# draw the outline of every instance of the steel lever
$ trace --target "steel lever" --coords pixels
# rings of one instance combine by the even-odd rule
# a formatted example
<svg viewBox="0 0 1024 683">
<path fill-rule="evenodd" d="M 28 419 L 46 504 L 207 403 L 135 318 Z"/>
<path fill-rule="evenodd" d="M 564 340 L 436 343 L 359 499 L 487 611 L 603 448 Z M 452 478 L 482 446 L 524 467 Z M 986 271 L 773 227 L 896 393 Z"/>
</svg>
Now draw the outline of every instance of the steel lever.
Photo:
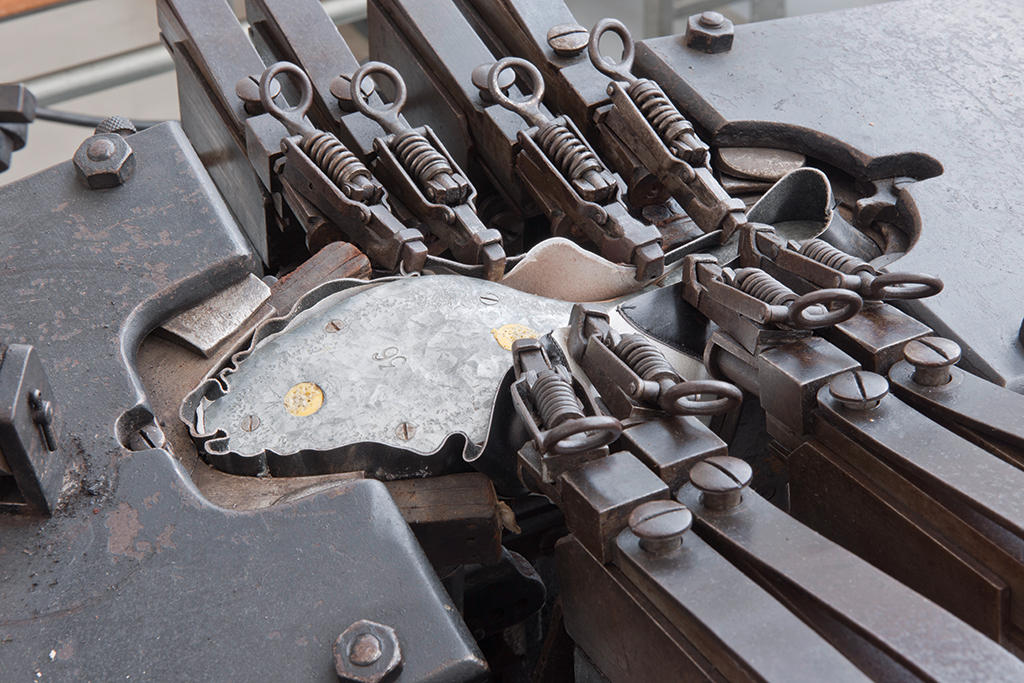
<svg viewBox="0 0 1024 683">
<path fill-rule="evenodd" d="M 313 208 L 338 227 L 347 239 L 363 249 L 375 264 L 390 271 L 415 272 L 421 270 L 425 262 L 427 249 L 418 230 L 406 227 L 395 218 L 386 202 L 386 192 L 369 170 L 333 133 L 317 129 L 306 116 L 312 102 L 313 92 L 309 78 L 301 68 L 289 62 L 278 62 L 267 68 L 260 78 L 260 99 L 266 111 L 280 121 L 292 136 L 281 141 L 285 153 L 284 168 L 278 172 L 286 188 L 285 197 L 301 197 Z M 298 86 L 299 104 L 283 108 L 274 101 L 272 83 L 281 74 L 291 75 Z M 310 207 L 304 206 L 295 211 L 299 215 L 308 214 Z"/>
<path fill-rule="evenodd" d="M 487 74 L 488 92 L 494 101 L 523 118 L 532 128 L 517 132 L 521 150 L 516 157 L 516 164 L 521 176 L 552 220 L 552 231 L 556 234 L 568 234 L 580 230 L 597 245 L 602 255 L 613 261 L 631 263 L 636 266 L 638 280 L 644 281 L 659 276 L 664 270 L 664 254 L 660 246 L 661 236 L 656 227 L 632 219 L 619 197 L 618 181 L 597 156 L 571 122 L 564 117 L 550 118 L 541 107 L 544 91 L 543 77 L 535 66 L 523 59 L 506 57 L 493 64 Z M 521 100 L 513 100 L 502 90 L 501 75 L 509 69 L 519 69 L 528 76 L 530 96 Z"/>
<path fill-rule="evenodd" d="M 717 380 L 692 381 L 684 380 L 669 363 L 663 353 L 642 334 L 621 335 L 610 327 L 608 314 L 596 308 L 576 304 L 571 312 L 569 334 L 569 351 L 587 374 L 616 417 L 626 419 L 646 410 L 653 410 L 676 416 L 695 415 L 716 415 L 738 408 L 743 394 L 735 385 Z M 698 396 L 710 396 L 714 398 L 701 400 Z"/>
<path fill-rule="evenodd" d="M 408 95 L 404 80 L 395 68 L 380 62 L 367 62 L 352 75 L 350 83 L 351 102 L 359 112 L 380 124 L 389 135 L 374 138 L 374 149 L 378 155 L 373 169 L 386 180 L 393 193 L 414 215 L 423 220 L 429 231 L 439 237 L 459 261 L 482 265 L 486 279 L 498 280 L 504 273 L 506 259 L 500 231 L 486 228 L 477 215 L 475 204 L 476 190 L 429 126 L 413 128 L 400 116 Z M 387 77 L 395 87 L 394 101 L 384 107 L 371 104 L 363 88 L 364 80 L 371 75 Z"/>
</svg>

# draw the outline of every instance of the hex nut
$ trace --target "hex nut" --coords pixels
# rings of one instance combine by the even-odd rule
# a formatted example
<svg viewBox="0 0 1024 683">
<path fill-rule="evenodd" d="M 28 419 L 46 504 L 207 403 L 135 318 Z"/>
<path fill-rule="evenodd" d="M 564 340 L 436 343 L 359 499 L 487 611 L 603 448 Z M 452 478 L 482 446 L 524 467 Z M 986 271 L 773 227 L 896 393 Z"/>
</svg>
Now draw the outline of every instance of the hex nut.
<svg viewBox="0 0 1024 683">
<path fill-rule="evenodd" d="M 733 22 L 717 13 L 708 12 L 701 14 L 691 15 L 688 19 L 684 40 L 686 47 L 710 54 L 722 53 L 730 50 L 733 44 L 734 32 Z M 704 15 L 717 15 L 712 17 Z"/>
<path fill-rule="evenodd" d="M 385 683 L 397 677 L 402 665 L 402 655 L 399 642 L 395 630 L 389 626 L 368 620 L 359 620 L 343 631 L 334 643 L 333 652 L 336 672 L 340 680 L 349 683 Z"/>
<path fill-rule="evenodd" d="M 80 176 L 90 189 L 106 189 L 120 186 L 129 179 L 135 169 L 135 160 L 133 150 L 123 137 L 115 133 L 105 133 L 91 136 L 83 142 L 74 155 L 74 164 Z"/>
</svg>

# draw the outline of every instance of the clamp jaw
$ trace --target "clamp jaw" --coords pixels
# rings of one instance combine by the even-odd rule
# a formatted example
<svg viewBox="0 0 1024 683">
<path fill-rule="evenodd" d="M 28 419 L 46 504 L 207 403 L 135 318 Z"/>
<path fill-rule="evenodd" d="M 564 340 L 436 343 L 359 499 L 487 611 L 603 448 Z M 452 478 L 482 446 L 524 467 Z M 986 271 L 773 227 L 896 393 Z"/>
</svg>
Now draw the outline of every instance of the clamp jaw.
<svg viewBox="0 0 1024 683">
<path fill-rule="evenodd" d="M 658 348 L 640 334 L 622 335 L 610 328 L 608 314 L 594 307 L 578 304 L 573 307 L 570 319 L 568 344 L 570 353 L 583 369 L 614 416 L 622 420 L 642 419 L 664 415 L 715 415 L 727 412 L 737 407 L 742 399 L 742 392 L 732 384 L 715 380 L 687 381 L 678 374 Z M 709 400 L 699 400 L 697 396 L 714 396 Z"/>
<path fill-rule="evenodd" d="M 511 388 L 513 404 L 517 414 L 526 427 L 531 439 L 520 451 L 520 458 L 529 460 L 544 483 L 551 484 L 561 474 L 585 462 L 608 455 L 608 445 L 618 439 L 623 427 L 617 418 L 601 414 L 596 405 L 574 378 L 563 363 L 553 362 L 541 342 L 535 339 L 522 339 L 514 342 L 512 347 L 513 367 L 516 379 Z"/>
</svg>

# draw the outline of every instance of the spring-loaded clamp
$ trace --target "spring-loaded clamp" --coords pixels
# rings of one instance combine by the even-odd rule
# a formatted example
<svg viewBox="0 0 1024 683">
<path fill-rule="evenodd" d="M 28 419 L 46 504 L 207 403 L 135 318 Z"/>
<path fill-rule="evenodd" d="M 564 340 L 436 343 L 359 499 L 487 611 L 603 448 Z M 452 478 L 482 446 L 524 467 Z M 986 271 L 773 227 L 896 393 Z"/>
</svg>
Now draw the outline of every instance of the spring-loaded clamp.
<svg viewBox="0 0 1024 683">
<path fill-rule="evenodd" d="M 611 328 L 609 314 L 598 308 L 577 303 L 571 312 L 568 336 L 568 351 L 584 370 L 613 415 L 623 420 L 633 417 L 641 417 L 644 412 L 654 410 L 677 416 L 690 415 L 717 415 L 737 408 L 742 399 L 742 392 L 732 384 L 716 380 L 684 380 L 672 366 L 660 349 L 642 334 L 620 334 Z"/>
<path fill-rule="evenodd" d="M 419 272 L 423 267 L 428 253 L 419 230 L 406 226 L 393 215 L 387 201 L 387 193 L 370 171 L 333 133 L 316 128 L 306 116 L 313 99 L 312 85 L 306 73 L 297 65 L 287 62 L 278 62 L 266 68 L 259 81 L 259 96 L 265 111 L 282 123 L 289 134 L 280 141 L 285 156 L 275 164 L 274 171 L 280 178 L 282 195 L 307 232 L 307 246 L 313 253 L 329 242 L 341 239 L 352 242 L 366 253 L 375 266 L 391 271 Z M 283 108 L 274 101 L 276 78 L 282 74 L 292 75 L 298 87 L 299 104 Z"/>
<path fill-rule="evenodd" d="M 351 101 L 359 112 L 381 125 L 389 135 L 375 138 L 373 142 L 377 157 L 373 164 L 375 173 L 387 183 L 393 194 L 445 244 L 459 262 L 482 265 L 486 279 L 499 280 L 504 274 L 506 258 L 500 232 L 486 227 L 477 214 L 475 206 L 476 190 L 428 125 L 413 129 L 401 115 L 407 96 L 407 87 L 399 72 L 389 65 L 379 62 L 367 62 L 353 73 L 349 82 Z M 371 74 L 388 78 L 394 86 L 394 98 L 390 104 L 383 106 L 371 105 L 363 85 Z"/>
<path fill-rule="evenodd" d="M 618 189 L 615 178 L 564 117 L 551 118 L 540 109 L 545 89 L 543 78 L 536 66 L 523 59 L 507 56 L 491 66 L 487 77 L 488 91 L 493 100 L 505 108 L 516 113 L 535 129 L 531 136 L 584 200 L 595 202 L 604 202 L 614 197 Z M 529 76 L 531 93 L 525 100 L 513 100 L 503 92 L 500 79 L 503 71 L 519 68 Z"/>
<path fill-rule="evenodd" d="M 635 76 L 632 72 L 635 54 L 635 44 L 630 32 L 621 21 L 609 17 L 599 21 L 592 30 L 588 44 L 588 54 L 591 62 L 597 70 L 613 79 L 608 88 L 609 95 L 613 95 L 616 89 L 622 87 L 619 83 L 625 83 L 624 90 L 668 148 L 680 158 L 690 164 L 703 165 L 709 160 L 709 148 L 695 133 L 692 123 L 683 116 L 657 83 L 650 79 Z M 600 41 L 607 32 L 615 33 L 621 39 L 623 51 L 620 61 L 614 62 L 600 54 Z"/>
<path fill-rule="evenodd" d="M 277 62 L 266 69 L 260 79 L 259 88 L 260 100 L 265 110 L 282 123 L 290 134 L 301 136 L 300 148 L 348 197 L 359 202 L 374 202 L 382 196 L 383 188 L 375 182 L 368 168 L 332 133 L 315 128 L 306 116 L 313 99 L 312 85 L 306 73 L 298 66 L 289 62 Z M 284 73 L 291 74 L 297 81 L 300 99 L 297 105 L 283 108 L 274 101 L 272 85 L 277 76 Z"/>
<path fill-rule="evenodd" d="M 821 239 L 815 238 L 800 242 L 783 240 L 772 227 L 764 224 L 751 223 L 743 228 L 739 248 L 741 262 L 745 265 L 772 270 L 793 276 L 819 287 L 837 287 L 857 292 L 864 300 L 873 301 L 916 299 L 932 296 L 941 292 L 944 283 L 939 278 L 924 274 L 897 272 L 882 273 L 869 263 L 836 247 Z"/>
<path fill-rule="evenodd" d="M 370 61 L 363 65 L 353 74 L 350 82 L 351 100 L 358 111 L 380 124 L 392 137 L 389 141 L 390 147 L 430 200 L 437 203 L 448 205 L 464 203 L 473 188 L 464 176 L 455 170 L 450 160 L 421 132 L 411 127 L 400 115 L 407 98 L 407 88 L 403 78 L 392 66 L 383 63 Z M 395 89 L 395 94 L 392 102 L 382 107 L 372 106 L 361 89 L 364 79 L 371 74 L 380 74 L 390 79 Z"/>
<path fill-rule="evenodd" d="M 622 426 L 619 420 L 612 416 L 598 414 L 592 404 L 588 410 L 579 396 L 583 393 L 575 384 L 569 371 L 562 364 L 554 365 L 538 339 L 519 339 L 512 346 L 513 366 L 517 379 L 511 388 L 513 404 L 541 454 L 570 455 L 595 451 L 615 441 L 621 432 Z"/>
<path fill-rule="evenodd" d="M 861 310 L 864 301 L 858 294 L 848 289 L 836 288 L 819 289 L 801 296 L 759 268 L 743 268 L 735 270 L 722 267 L 712 255 L 692 254 L 684 258 L 682 297 L 718 325 L 750 353 L 757 353 L 764 345 L 808 335 L 811 330 L 833 326 L 848 320 Z"/>
</svg>

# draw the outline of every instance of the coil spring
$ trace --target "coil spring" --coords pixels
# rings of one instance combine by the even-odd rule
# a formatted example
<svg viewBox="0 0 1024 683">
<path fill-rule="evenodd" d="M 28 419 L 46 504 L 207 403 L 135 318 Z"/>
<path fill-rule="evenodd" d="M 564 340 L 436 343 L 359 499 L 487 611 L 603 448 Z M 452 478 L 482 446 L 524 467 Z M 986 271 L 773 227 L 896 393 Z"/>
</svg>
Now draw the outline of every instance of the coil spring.
<svg viewBox="0 0 1024 683">
<path fill-rule="evenodd" d="M 538 144 L 561 171 L 571 180 L 578 180 L 591 171 L 601 172 L 605 169 L 599 159 L 563 124 L 550 121 L 541 126 L 536 136 L 536 140 Z"/>
<path fill-rule="evenodd" d="M 825 241 L 818 239 L 812 239 L 807 241 L 800 246 L 799 253 L 828 267 L 847 273 L 852 273 L 861 267 L 867 265 L 863 260 L 834 247 Z"/>
<path fill-rule="evenodd" d="M 628 86 L 627 92 L 644 116 L 658 133 L 667 145 L 677 144 L 686 147 L 684 136 L 695 134 L 692 124 L 683 116 L 655 82 L 649 79 L 638 79 Z"/>
<path fill-rule="evenodd" d="M 413 129 L 400 134 L 394 141 L 395 150 L 403 165 L 421 182 L 425 183 L 437 175 L 443 173 L 452 174 L 454 171 L 446 158 L 436 150 L 427 138 Z"/>
<path fill-rule="evenodd" d="M 654 381 L 667 375 L 675 378 L 677 374 L 660 350 L 640 334 L 628 334 L 622 336 L 621 340 L 613 349 L 616 355 L 644 380 Z"/>
<path fill-rule="evenodd" d="M 580 418 L 584 416 L 583 407 L 576 395 L 571 382 L 561 373 L 555 369 L 541 371 L 533 388 L 533 397 L 544 426 L 549 429 L 555 427 L 569 419 Z"/>
<path fill-rule="evenodd" d="M 324 131 L 318 131 L 303 138 L 301 144 L 303 150 L 310 158 L 335 184 L 344 189 L 347 184 L 364 185 L 373 177 L 365 166 L 334 134 Z M 359 178 L 364 178 L 363 182 L 359 182 Z"/>
<path fill-rule="evenodd" d="M 754 297 L 771 305 L 783 305 L 797 299 L 796 293 L 760 269 L 749 268 L 736 271 L 738 288 Z"/>
</svg>

